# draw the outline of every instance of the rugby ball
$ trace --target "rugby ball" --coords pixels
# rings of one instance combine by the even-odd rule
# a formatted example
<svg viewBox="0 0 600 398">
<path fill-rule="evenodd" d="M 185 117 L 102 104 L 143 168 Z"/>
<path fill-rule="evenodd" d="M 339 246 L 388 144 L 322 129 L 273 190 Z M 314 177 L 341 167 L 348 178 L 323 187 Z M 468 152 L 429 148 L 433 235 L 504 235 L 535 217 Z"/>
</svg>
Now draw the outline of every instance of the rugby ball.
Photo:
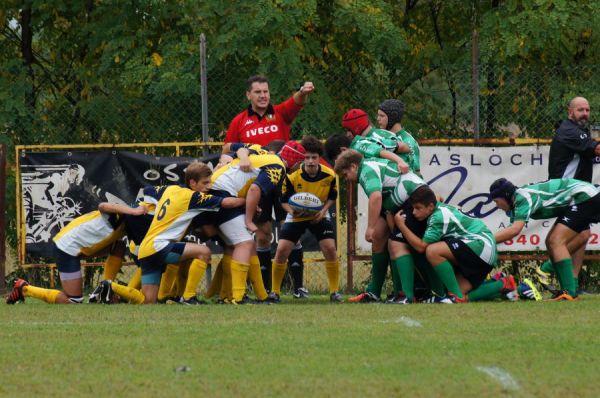
<svg viewBox="0 0 600 398">
<path fill-rule="evenodd" d="M 288 201 L 288 205 L 293 209 L 298 212 L 313 213 L 317 213 L 323 208 L 323 204 L 321 200 L 315 195 L 311 193 L 305 192 L 299 192 L 301 193 L 296 193 L 290 197 Z"/>
</svg>

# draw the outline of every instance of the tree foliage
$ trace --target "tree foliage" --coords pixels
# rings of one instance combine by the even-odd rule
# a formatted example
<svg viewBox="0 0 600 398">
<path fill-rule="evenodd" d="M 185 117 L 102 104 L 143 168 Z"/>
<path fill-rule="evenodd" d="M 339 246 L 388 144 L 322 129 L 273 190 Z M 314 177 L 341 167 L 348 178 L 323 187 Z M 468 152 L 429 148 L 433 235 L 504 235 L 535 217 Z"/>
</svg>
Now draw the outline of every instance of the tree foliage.
<svg viewBox="0 0 600 398">
<path fill-rule="evenodd" d="M 314 80 L 317 91 L 295 125 L 295 135 L 306 131 L 323 136 L 338 131 L 340 117 L 349 107 L 362 107 L 374 114 L 377 104 L 386 97 L 402 98 L 408 105 L 406 125 L 424 136 L 449 133 L 468 133 L 472 130 L 471 43 L 473 29 L 479 33 L 480 85 L 482 128 L 487 135 L 497 135 L 503 126 L 514 123 L 526 134 L 537 136 L 551 132 L 553 121 L 562 115 L 565 102 L 575 94 L 588 95 L 594 104 L 599 87 L 595 64 L 599 53 L 597 0 L 468 0 L 298 0 L 264 0 L 231 2 L 77 0 L 48 0 L 43 2 L 6 0 L 0 12 L 0 123 L 9 143 L 74 143 L 156 141 L 186 141 L 199 139 L 201 126 L 198 39 L 201 32 L 207 36 L 208 61 L 209 125 L 212 136 L 218 137 L 233 116 L 246 106 L 244 82 L 248 76 L 258 73 L 269 75 L 274 102 L 288 97 L 304 80 Z"/>
</svg>

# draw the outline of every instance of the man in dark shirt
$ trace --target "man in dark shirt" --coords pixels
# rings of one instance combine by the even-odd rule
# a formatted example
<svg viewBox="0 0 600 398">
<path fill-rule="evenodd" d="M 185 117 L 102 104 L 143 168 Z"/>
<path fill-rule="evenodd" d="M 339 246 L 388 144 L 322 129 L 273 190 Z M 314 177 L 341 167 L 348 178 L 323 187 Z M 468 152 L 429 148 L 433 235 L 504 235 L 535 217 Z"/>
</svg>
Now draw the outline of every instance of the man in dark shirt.
<svg viewBox="0 0 600 398">
<path fill-rule="evenodd" d="M 593 158 L 600 155 L 600 149 L 599 142 L 590 138 L 588 127 L 589 123 L 590 108 L 587 100 L 582 97 L 575 97 L 570 101 L 568 111 L 568 119 L 562 121 L 555 134 L 550 148 L 548 169 L 549 173 L 549 179 L 560 178 L 573 178 L 588 182 L 592 182 L 593 169 Z"/>
<path fill-rule="evenodd" d="M 568 119 L 562 121 L 556 131 L 550 147 L 548 169 L 549 179 L 562 178 L 572 178 L 592 183 L 593 169 L 593 160 L 595 156 L 600 156 L 600 142 L 593 140 L 590 136 L 588 128 L 589 124 L 590 108 L 588 101 L 582 97 L 575 97 L 569 102 L 568 111 Z M 573 271 L 574 277 L 577 283 L 579 274 L 583 261 L 587 239 L 569 242 L 568 248 L 573 260 Z M 551 262 L 547 261 L 535 270 L 541 283 L 545 286 L 549 286 L 550 276 L 554 271 Z M 588 228 L 587 237 L 591 234 Z M 586 236 L 582 234 L 582 239 Z"/>
</svg>

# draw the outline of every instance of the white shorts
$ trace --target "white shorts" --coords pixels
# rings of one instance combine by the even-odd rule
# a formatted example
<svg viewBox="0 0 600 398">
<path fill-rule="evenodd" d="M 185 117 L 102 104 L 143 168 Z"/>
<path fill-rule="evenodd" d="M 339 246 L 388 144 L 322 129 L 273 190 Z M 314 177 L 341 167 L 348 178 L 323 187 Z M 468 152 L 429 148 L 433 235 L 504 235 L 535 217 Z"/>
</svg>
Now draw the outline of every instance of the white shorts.
<svg viewBox="0 0 600 398">
<path fill-rule="evenodd" d="M 242 214 L 226 222 L 219 225 L 220 237 L 224 241 L 226 245 L 231 246 L 247 241 L 252 241 L 253 237 L 247 229 L 245 223 L 245 215 Z"/>
</svg>

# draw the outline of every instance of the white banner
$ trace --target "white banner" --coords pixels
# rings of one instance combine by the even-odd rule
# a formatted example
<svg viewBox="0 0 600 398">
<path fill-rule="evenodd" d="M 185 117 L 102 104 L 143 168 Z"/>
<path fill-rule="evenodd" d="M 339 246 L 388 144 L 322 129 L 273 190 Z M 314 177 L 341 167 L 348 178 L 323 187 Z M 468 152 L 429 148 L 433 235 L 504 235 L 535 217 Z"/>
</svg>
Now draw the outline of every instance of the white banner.
<svg viewBox="0 0 600 398">
<path fill-rule="evenodd" d="M 482 219 L 493 233 L 509 225 L 509 218 L 504 212 L 496 208 L 493 202 L 488 199 L 489 187 L 494 180 L 501 177 L 509 179 L 517 186 L 546 180 L 548 175 L 548 158 L 549 146 L 483 147 L 421 146 L 421 170 L 425 180 L 435 192 L 441 195 L 446 202 L 461 208 L 464 212 Z M 522 251 L 545 250 L 545 239 L 555 219 L 548 220 L 530 220 L 521 234 L 512 240 L 499 245 L 499 251 Z M 360 251 L 371 251 L 371 246 L 364 238 L 367 223 L 357 223 L 357 246 Z M 588 250 L 600 250 L 600 226 L 596 223 L 592 228 L 592 234 L 587 246 Z M 367 219 L 367 197 L 359 187 L 358 204 L 358 219 Z M 599 183 L 598 173 L 594 174 L 594 182 Z"/>
</svg>

